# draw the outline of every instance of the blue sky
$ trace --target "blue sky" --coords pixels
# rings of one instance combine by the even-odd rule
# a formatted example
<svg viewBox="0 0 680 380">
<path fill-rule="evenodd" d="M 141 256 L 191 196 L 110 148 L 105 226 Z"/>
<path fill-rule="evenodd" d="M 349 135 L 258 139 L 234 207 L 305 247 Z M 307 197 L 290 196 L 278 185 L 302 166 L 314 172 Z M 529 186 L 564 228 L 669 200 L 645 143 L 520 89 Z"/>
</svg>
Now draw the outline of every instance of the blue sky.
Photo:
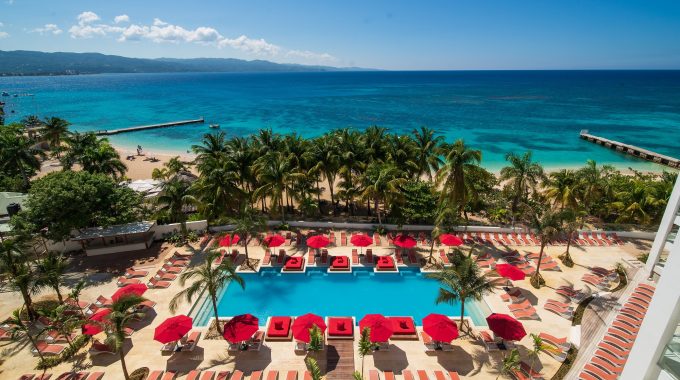
<svg viewBox="0 0 680 380">
<path fill-rule="evenodd" d="M 236 1 L 198 0 L 180 1 L 134 0 L 97 1 L 89 0 L 0 0 L 0 49 L 54 51 L 97 52 L 135 57 L 228 57 L 298 63 L 414 70 L 423 69 L 533 69 L 680 68 L 680 1 L 642 0 L 495 0 L 401 1 L 363 0 Z"/>
</svg>

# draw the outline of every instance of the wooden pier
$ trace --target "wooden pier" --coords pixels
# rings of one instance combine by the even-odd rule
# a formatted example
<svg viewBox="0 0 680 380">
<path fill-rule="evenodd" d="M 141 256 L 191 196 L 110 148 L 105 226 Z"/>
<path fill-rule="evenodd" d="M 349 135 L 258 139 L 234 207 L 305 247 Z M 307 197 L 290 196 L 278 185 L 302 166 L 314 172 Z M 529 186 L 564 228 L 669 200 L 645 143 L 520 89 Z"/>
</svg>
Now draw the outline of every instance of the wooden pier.
<svg viewBox="0 0 680 380">
<path fill-rule="evenodd" d="M 95 133 L 98 135 L 114 135 L 116 134 L 132 132 L 144 130 L 154 129 L 193 124 L 200 123 L 204 123 L 204 118 L 202 117 L 197 119 L 176 121 L 149 125 L 137 126 L 125 128 L 110 130 L 100 130 Z"/>
<path fill-rule="evenodd" d="M 675 158 L 654 152 L 646 149 L 597 136 L 588 133 L 588 130 L 583 130 L 579 133 L 581 138 L 594 143 L 604 146 L 622 153 L 628 154 L 632 156 L 659 164 L 668 166 L 674 168 L 680 168 L 680 160 Z"/>
</svg>

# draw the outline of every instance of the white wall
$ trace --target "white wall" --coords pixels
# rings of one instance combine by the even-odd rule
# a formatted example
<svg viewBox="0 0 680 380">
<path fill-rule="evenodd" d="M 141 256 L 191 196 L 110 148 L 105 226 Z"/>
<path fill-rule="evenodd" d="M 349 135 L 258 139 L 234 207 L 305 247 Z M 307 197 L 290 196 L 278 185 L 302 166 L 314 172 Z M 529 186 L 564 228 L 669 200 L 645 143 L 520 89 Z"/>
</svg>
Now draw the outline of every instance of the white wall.
<svg viewBox="0 0 680 380">
<path fill-rule="evenodd" d="M 181 229 L 181 223 L 172 223 L 174 224 L 160 225 L 155 224 L 152 230 L 154 233 L 154 239 L 158 240 L 162 239 L 164 234 L 173 233 L 173 232 L 178 233 Z M 207 220 L 202 220 L 198 221 L 187 222 L 186 224 L 189 231 L 198 231 L 207 229 Z"/>
</svg>

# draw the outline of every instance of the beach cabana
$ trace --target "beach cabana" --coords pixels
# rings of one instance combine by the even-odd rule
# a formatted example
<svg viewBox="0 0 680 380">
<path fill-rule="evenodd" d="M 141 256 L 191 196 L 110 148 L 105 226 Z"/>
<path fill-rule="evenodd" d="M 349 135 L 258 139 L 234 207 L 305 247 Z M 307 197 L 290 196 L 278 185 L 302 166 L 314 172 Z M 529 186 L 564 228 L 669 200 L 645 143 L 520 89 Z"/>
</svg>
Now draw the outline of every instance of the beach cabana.
<svg viewBox="0 0 680 380">
<path fill-rule="evenodd" d="M 91 256 L 149 249 L 153 241 L 154 235 L 153 227 L 155 226 L 155 222 L 143 221 L 105 227 L 95 227 L 84 229 L 76 236 L 71 239 L 71 240 L 80 242 L 83 249 L 89 257 Z"/>
</svg>

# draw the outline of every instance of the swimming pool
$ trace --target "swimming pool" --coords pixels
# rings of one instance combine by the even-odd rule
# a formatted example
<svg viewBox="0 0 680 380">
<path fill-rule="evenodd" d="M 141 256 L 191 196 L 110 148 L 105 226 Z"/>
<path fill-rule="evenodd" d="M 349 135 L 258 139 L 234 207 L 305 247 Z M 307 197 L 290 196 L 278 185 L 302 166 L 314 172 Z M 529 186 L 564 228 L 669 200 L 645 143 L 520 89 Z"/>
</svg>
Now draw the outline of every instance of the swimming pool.
<svg viewBox="0 0 680 380">
<path fill-rule="evenodd" d="M 250 313 L 258 317 L 262 325 L 268 317 L 277 315 L 292 316 L 312 313 L 324 316 L 355 316 L 359 321 L 365 314 L 378 313 L 388 316 L 414 316 L 416 324 L 420 325 L 423 318 L 430 313 L 439 313 L 452 316 L 460 314 L 460 304 L 451 305 L 441 304 L 436 306 L 435 301 L 439 287 L 436 281 L 426 278 L 418 268 L 401 268 L 399 273 L 374 273 L 371 268 L 353 268 L 353 273 L 327 273 L 325 268 L 308 268 L 304 274 L 280 273 L 280 268 L 262 268 L 259 273 L 242 274 L 246 285 L 243 291 L 235 282 L 224 288 L 218 300 L 218 311 L 220 316 L 231 316 L 246 313 Z M 213 316 L 212 307 L 205 299 L 192 313 L 196 325 L 204 327 Z M 470 317 L 476 325 L 485 325 L 485 307 L 475 302 L 466 302 L 465 314 Z"/>
</svg>

